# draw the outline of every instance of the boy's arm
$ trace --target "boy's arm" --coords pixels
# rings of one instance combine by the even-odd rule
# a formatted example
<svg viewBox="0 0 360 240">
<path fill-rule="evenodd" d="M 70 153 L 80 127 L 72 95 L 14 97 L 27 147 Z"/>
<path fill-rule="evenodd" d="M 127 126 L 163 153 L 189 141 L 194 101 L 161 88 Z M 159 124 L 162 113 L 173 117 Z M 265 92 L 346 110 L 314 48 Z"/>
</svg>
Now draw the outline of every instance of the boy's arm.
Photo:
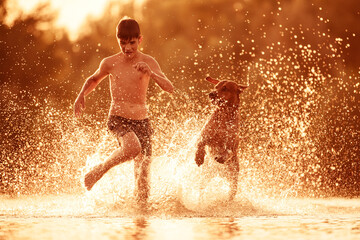
<svg viewBox="0 0 360 240">
<path fill-rule="evenodd" d="M 99 68 L 95 71 L 96 72 L 89 77 L 88 77 L 83 86 L 74 104 L 74 110 L 75 116 L 79 117 L 84 109 L 85 109 L 85 96 L 86 96 L 95 89 L 98 84 L 107 76 L 109 75 L 108 67 L 107 66 L 105 61 L 103 60 L 100 64 Z"/>
<path fill-rule="evenodd" d="M 168 93 L 173 93 L 174 89 L 174 88 L 171 82 L 167 78 L 161 71 L 152 71 L 152 74 L 149 76 L 153 79 L 154 79 L 157 84 L 165 91 L 170 92 Z"/>
<path fill-rule="evenodd" d="M 150 75 L 151 78 L 165 91 L 170 92 L 168 93 L 173 93 L 174 89 L 174 87 L 170 81 L 164 74 L 161 70 L 159 65 L 156 61 L 155 59 L 151 58 L 145 63 L 146 62 L 141 62 L 137 63 L 134 67 L 138 70 Z"/>
</svg>

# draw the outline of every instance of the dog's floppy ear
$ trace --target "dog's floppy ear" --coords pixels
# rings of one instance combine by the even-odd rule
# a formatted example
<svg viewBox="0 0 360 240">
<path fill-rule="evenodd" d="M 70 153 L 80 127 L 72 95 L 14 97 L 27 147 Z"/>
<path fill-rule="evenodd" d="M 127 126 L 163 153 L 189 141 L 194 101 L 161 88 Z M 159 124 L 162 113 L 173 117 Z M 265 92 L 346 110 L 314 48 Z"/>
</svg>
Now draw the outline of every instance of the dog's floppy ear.
<svg viewBox="0 0 360 240">
<path fill-rule="evenodd" d="M 216 83 L 217 85 L 220 81 L 209 76 L 205 78 L 207 79 L 206 80 L 216 85 Z"/>
<path fill-rule="evenodd" d="M 241 89 L 245 89 L 249 87 L 248 85 L 240 84 L 238 84 L 239 88 Z"/>
<path fill-rule="evenodd" d="M 248 85 L 238 84 L 238 90 L 237 88 L 238 94 L 239 94 L 243 92 L 244 90 L 245 89 L 249 87 Z"/>
<path fill-rule="evenodd" d="M 248 85 L 238 84 L 238 91 L 241 92 L 245 89 L 249 87 Z"/>
</svg>

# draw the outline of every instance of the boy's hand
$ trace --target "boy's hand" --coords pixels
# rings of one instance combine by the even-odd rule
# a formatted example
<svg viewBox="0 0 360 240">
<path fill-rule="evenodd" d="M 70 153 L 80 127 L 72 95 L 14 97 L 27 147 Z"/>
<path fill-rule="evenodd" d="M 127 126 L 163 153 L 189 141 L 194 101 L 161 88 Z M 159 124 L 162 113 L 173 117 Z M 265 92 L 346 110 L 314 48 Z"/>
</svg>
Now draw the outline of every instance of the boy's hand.
<svg viewBox="0 0 360 240">
<path fill-rule="evenodd" d="M 85 99 L 83 95 L 79 95 L 74 104 L 74 113 L 76 117 L 80 117 L 81 116 L 82 112 L 85 108 Z"/>
<path fill-rule="evenodd" d="M 139 62 L 134 65 L 133 66 L 135 69 L 141 72 L 150 76 L 151 76 L 152 72 L 152 71 L 148 65 L 147 63 L 143 62 Z"/>
</svg>

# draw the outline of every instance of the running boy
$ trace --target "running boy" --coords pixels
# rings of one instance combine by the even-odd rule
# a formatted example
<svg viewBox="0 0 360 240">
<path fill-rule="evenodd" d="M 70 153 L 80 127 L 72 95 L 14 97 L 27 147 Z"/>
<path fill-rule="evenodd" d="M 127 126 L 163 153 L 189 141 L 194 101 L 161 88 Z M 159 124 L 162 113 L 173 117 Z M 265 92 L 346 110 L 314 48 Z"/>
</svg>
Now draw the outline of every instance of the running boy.
<svg viewBox="0 0 360 240">
<path fill-rule="evenodd" d="M 138 202 L 146 204 L 150 189 L 148 179 L 151 151 L 152 151 L 151 142 L 152 129 L 150 124 L 146 102 L 147 91 L 150 79 L 152 79 L 165 91 L 172 93 L 174 89 L 173 85 L 162 72 L 156 60 L 150 56 L 139 51 L 138 47 L 142 40 L 138 23 L 133 19 L 126 17 L 120 20 L 116 30 L 117 38 L 121 51 L 118 53 L 102 60 L 99 67 L 85 82 L 74 104 L 74 112 L 77 117 L 81 116 L 82 111 L 85 109 L 85 98 L 105 77 L 109 76 L 110 81 L 111 103 L 108 121 L 108 127 L 118 140 L 120 145 L 104 162 L 96 166 L 89 172 L 85 176 L 85 187 L 90 191 L 94 184 L 109 170 L 113 167 L 126 161 L 134 159 L 135 176 L 136 186 L 136 198 Z"/>
</svg>

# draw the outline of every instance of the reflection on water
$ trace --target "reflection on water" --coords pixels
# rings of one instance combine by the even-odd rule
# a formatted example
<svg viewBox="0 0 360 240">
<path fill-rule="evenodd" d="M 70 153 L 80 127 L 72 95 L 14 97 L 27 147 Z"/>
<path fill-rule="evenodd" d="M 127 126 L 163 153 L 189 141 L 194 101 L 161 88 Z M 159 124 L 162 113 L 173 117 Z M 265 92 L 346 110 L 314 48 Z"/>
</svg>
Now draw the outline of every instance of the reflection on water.
<svg viewBox="0 0 360 240">
<path fill-rule="evenodd" d="M 14 198 L 0 197 L 0 239 L 129 239 L 233 239 L 360 239 L 360 199 L 291 199 L 277 202 L 282 211 L 260 208 L 250 211 L 245 211 L 236 203 L 227 205 L 233 212 L 232 216 L 223 217 L 219 209 L 213 209 L 213 213 L 205 213 L 201 218 L 197 212 L 183 211 L 182 214 L 155 210 L 148 217 L 135 214 L 129 214 L 127 209 L 103 208 L 93 205 L 82 196 L 71 195 L 46 197 L 33 196 Z"/>
<path fill-rule="evenodd" d="M 5 83 L 0 86 L 3 125 L 0 157 L 0 193 L 17 196 L 11 199 L 0 195 L 0 239 L 234 239 L 360 239 L 360 199 L 303 199 L 298 196 L 359 196 L 358 179 L 359 127 L 359 71 L 349 71 L 344 63 L 344 55 L 349 47 L 349 37 L 343 39 L 330 32 L 329 25 L 321 20 L 323 15 L 319 9 L 316 23 L 293 24 L 288 20 L 292 11 L 281 11 L 292 6 L 278 2 L 278 9 L 270 30 L 256 29 L 249 31 L 248 44 L 232 30 L 229 38 L 220 35 L 218 40 L 210 38 L 216 47 L 212 50 L 202 45 L 186 58 L 189 65 L 173 69 L 179 77 L 173 80 L 180 88 L 171 97 L 153 92 L 149 99 L 151 116 L 154 121 L 154 153 L 150 170 L 151 179 L 150 214 L 146 217 L 135 212 L 133 162 L 124 163 L 109 171 L 94 187 L 91 192 L 85 192 L 82 186 L 83 176 L 92 166 L 104 161 L 119 144 L 110 136 L 103 122 L 95 120 L 101 118 L 89 115 L 75 121 L 71 108 L 59 107 L 59 98 L 52 99 L 24 90 L 19 94 Z M 240 169 L 238 195 L 233 203 L 227 203 L 229 184 L 222 176 L 224 168 L 208 157 L 200 169 L 194 162 L 196 140 L 212 108 L 203 100 L 195 99 L 204 97 L 209 90 L 197 79 L 192 80 L 193 66 L 198 66 L 200 74 L 217 73 L 216 77 L 233 79 L 251 86 L 241 97 L 240 161 Z M 195 21 L 207 28 L 205 18 Z M 201 40 L 209 35 L 200 33 Z M 226 71 L 219 70 L 226 65 Z"/>
<path fill-rule="evenodd" d="M 2 218 L 0 221 L 0 239 L 111 239 L 196 239 L 262 239 L 265 237 L 269 239 L 356 239 L 360 237 L 360 217 L 344 217 L 298 216 L 250 216 L 239 218 L 185 218 L 177 219 L 155 218 L 78 218 L 61 217 L 53 218 Z"/>
</svg>

